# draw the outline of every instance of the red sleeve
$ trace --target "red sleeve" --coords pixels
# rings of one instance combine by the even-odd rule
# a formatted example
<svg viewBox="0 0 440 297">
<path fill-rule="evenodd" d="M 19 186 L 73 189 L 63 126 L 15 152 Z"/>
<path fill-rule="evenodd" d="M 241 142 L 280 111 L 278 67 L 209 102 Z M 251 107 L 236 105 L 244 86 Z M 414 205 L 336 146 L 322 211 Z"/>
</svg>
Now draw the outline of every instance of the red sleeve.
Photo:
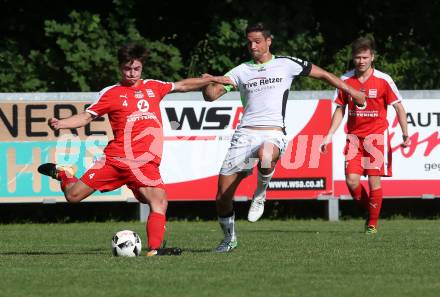
<svg viewBox="0 0 440 297">
<path fill-rule="evenodd" d="M 338 105 L 343 106 L 347 104 L 347 98 L 346 94 L 342 91 L 338 89 L 337 89 L 335 93 L 334 99 L 334 103 Z"/>
<path fill-rule="evenodd" d="M 162 100 L 164 96 L 171 92 L 173 89 L 174 91 L 174 83 L 170 82 L 165 82 L 157 80 L 148 80 L 147 83 L 152 85 L 150 86 L 155 89 L 154 90 L 154 91 L 160 98 L 160 100 Z"/>
<path fill-rule="evenodd" d="M 100 92 L 99 93 L 97 99 L 85 110 L 96 117 L 97 117 L 101 116 L 110 112 L 111 106 L 111 92 L 108 91 L 108 87 Z"/>
<path fill-rule="evenodd" d="M 391 81 L 385 81 L 386 95 L 386 102 L 388 105 L 393 104 L 397 102 L 401 101 L 402 98 L 393 80 L 389 80 Z"/>
</svg>

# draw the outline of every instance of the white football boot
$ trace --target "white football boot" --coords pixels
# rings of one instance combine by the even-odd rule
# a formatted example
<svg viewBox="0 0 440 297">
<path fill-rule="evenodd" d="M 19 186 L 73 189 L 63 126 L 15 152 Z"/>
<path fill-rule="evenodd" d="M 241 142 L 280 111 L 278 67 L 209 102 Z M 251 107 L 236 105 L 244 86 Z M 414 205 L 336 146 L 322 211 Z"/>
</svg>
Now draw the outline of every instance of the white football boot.
<svg viewBox="0 0 440 297">
<path fill-rule="evenodd" d="M 230 238 L 224 238 L 217 247 L 215 251 L 219 253 L 222 253 L 229 252 L 238 246 L 238 242 L 236 239 Z"/>
<path fill-rule="evenodd" d="M 266 192 L 265 192 L 260 195 L 256 196 L 253 198 L 249 209 L 248 216 L 248 221 L 251 222 L 255 222 L 259 220 L 263 214 L 264 212 L 264 206 L 266 199 Z"/>
</svg>

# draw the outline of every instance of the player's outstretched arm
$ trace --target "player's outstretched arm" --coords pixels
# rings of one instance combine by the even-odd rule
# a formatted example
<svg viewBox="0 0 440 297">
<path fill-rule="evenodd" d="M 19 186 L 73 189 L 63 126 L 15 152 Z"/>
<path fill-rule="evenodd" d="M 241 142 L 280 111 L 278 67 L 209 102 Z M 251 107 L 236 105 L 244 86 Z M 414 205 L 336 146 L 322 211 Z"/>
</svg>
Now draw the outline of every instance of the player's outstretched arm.
<svg viewBox="0 0 440 297">
<path fill-rule="evenodd" d="M 355 89 L 347 84 L 339 78 L 333 74 L 313 64 L 309 76 L 318 79 L 325 81 L 329 84 L 347 93 L 352 97 L 355 104 L 359 106 L 363 106 L 365 104 L 366 98 L 365 94 Z"/>
<path fill-rule="evenodd" d="M 402 138 L 403 140 L 401 144 L 402 147 L 406 147 L 410 144 L 410 140 L 408 136 L 408 131 L 407 114 L 404 107 L 401 102 L 396 102 L 398 103 L 393 104 L 394 109 L 395 109 L 399 124 L 401 128 L 402 132 Z"/>
<path fill-rule="evenodd" d="M 93 116 L 89 113 L 85 111 L 81 113 L 64 119 L 50 118 L 48 123 L 51 128 L 55 130 L 61 129 L 65 129 L 76 128 L 82 127 L 88 124 L 93 120 Z"/>
<path fill-rule="evenodd" d="M 320 147 L 321 154 L 322 153 L 326 153 L 327 151 L 327 145 L 332 142 L 332 138 L 334 134 L 340 125 L 343 119 L 345 111 L 345 106 L 337 106 L 333 114 L 330 127 L 327 134 L 324 139 Z"/>
<path fill-rule="evenodd" d="M 216 83 L 222 85 L 229 85 L 233 84 L 232 80 L 228 77 L 224 76 L 212 76 L 208 75 L 210 76 L 204 76 L 200 78 L 189 78 L 181 80 L 182 81 L 175 82 L 175 88 L 172 92 L 185 92 L 199 90 L 204 87 L 212 83 Z"/>
</svg>

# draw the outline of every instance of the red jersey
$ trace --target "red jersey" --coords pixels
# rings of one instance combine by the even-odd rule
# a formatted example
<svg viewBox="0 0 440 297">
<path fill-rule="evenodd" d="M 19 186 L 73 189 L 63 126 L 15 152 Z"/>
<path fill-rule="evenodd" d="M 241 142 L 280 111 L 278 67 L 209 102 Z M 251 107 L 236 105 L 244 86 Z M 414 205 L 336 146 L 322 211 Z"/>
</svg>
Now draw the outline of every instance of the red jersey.
<svg viewBox="0 0 440 297">
<path fill-rule="evenodd" d="M 137 86 L 128 87 L 120 85 L 116 85 L 108 87 L 102 90 L 95 101 L 86 111 L 90 113 L 94 116 L 101 116 L 107 113 L 114 135 L 114 139 L 108 143 L 104 151 L 105 155 L 120 160 L 134 160 L 141 163 L 152 162 L 160 164 L 163 146 L 163 134 L 161 114 L 159 105 L 164 96 L 174 89 L 174 83 L 155 80 L 141 80 L 141 83 Z"/>
<path fill-rule="evenodd" d="M 371 76 L 362 84 L 355 75 L 355 71 L 353 70 L 343 75 L 341 79 L 354 88 L 366 94 L 366 107 L 359 107 L 354 104 L 350 95 L 340 90 L 337 90 L 334 101 L 338 105 L 343 106 L 348 105 L 348 118 L 347 122 L 348 134 L 354 134 L 360 137 L 365 137 L 371 134 L 382 134 L 388 128 L 387 113 L 387 106 L 399 102 L 402 98 L 392 78 L 388 75 L 373 68 Z"/>
</svg>

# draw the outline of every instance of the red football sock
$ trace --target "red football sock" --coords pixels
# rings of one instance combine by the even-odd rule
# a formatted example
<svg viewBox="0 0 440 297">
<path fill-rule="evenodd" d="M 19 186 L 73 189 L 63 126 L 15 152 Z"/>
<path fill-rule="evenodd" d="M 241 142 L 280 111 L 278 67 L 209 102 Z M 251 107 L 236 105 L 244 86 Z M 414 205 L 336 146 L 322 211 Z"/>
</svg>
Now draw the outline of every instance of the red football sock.
<svg viewBox="0 0 440 297">
<path fill-rule="evenodd" d="M 370 191 L 370 196 L 368 208 L 369 212 L 369 220 L 368 225 L 377 227 L 377 225 L 380 213 L 383 197 L 382 187 L 377 189 L 373 190 Z"/>
<path fill-rule="evenodd" d="M 150 250 L 160 248 L 161 244 L 163 240 L 165 231 L 166 219 L 165 215 L 159 213 L 153 212 L 151 213 L 150 213 L 148 218 L 146 228 L 148 240 L 148 246 Z"/>
<path fill-rule="evenodd" d="M 75 183 L 79 180 L 74 176 L 70 176 L 70 174 L 66 174 L 66 172 L 61 170 L 61 171 L 58 172 L 58 176 L 60 179 L 61 185 L 61 189 L 64 191 L 67 185 L 72 184 L 70 183 Z"/>
<path fill-rule="evenodd" d="M 359 184 L 357 188 L 354 190 L 352 190 L 349 188 L 350 193 L 353 198 L 364 210 L 368 210 L 368 194 L 362 184 Z"/>
</svg>

